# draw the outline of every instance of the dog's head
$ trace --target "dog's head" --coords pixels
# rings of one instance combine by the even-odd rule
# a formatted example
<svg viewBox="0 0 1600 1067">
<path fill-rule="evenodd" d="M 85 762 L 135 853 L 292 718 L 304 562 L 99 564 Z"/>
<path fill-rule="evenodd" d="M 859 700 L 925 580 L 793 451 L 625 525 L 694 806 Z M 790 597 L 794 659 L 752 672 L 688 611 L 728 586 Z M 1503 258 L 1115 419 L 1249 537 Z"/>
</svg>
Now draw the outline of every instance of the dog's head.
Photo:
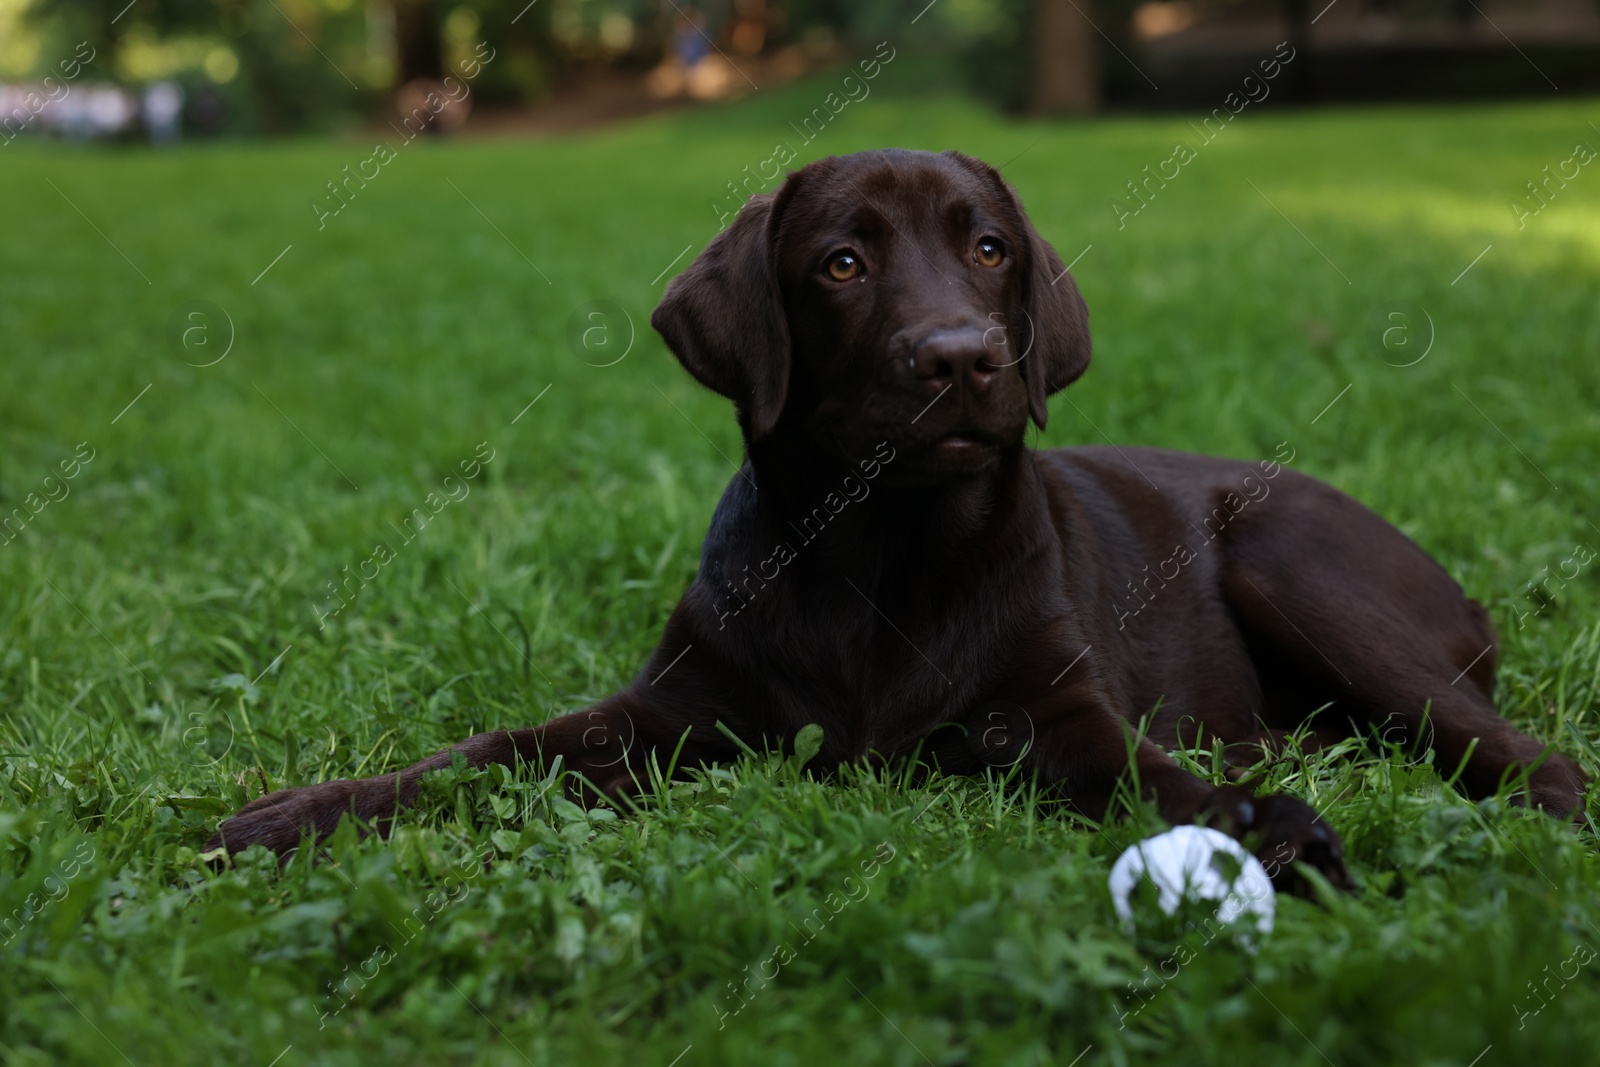
<svg viewBox="0 0 1600 1067">
<path fill-rule="evenodd" d="M 1024 437 L 1029 416 L 1043 428 L 1049 397 L 1082 374 L 1091 358 L 1086 306 L 1056 252 L 1034 229 L 1014 193 L 994 168 L 964 155 L 890 149 L 822 159 L 794 172 L 777 191 L 750 199 L 736 218 L 668 288 L 651 321 L 685 367 L 701 383 L 734 401 L 748 443 L 781 435 L 847 461 L 868 455 L 881 440 L 894 443 L 897 471 L 933 479 L 983 471 Z"/>
</svg>

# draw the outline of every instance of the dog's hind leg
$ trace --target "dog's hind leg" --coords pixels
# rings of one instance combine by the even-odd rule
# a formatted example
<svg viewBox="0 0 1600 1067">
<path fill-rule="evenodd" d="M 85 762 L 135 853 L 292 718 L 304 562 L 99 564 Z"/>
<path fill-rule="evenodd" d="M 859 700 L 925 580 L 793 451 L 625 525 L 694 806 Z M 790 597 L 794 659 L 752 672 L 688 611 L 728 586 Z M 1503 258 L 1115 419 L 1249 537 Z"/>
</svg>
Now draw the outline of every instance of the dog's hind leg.
<svg viewBox="0 0 1600 1067">
<path fill-rule="evenodd" d="M 1335 704 L 1326 714 L 1379 733 L 1384 741 L 1432 746 L 1446 776 L 1462 767 L 1461 784 L 1471 797 L 1492 795 L 1507 776 L 1531 771 L 1524 802 L 1565 817 L 1580 805 L 1587 779 L 1572 760 L 1521 732 L 1496 712 L 1491 700 L 1496 645 L 1486 615 L 1428 555 L 1382 519 L 1329 486 L 1287 472 L 1269 504 L 1242 515 L 1225 533 L 1228 561 L 1222 588 L 1257 656 L 1274 660 L 1266 669 L 1301 679 L 1307 693 L 1331 696 Z"/>
</svg>

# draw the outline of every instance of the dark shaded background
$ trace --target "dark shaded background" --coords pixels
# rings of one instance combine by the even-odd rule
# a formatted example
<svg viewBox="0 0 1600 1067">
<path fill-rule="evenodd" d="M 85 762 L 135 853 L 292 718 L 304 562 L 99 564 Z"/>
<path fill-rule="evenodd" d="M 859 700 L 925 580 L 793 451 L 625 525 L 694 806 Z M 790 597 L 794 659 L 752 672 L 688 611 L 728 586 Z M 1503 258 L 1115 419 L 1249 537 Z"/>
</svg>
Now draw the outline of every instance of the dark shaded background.
<svg viewBox="0 0 1600 1067">
<path fill-rule="evenodd" d="M 942 78 L 1015 112 L 1062 113 L 1217 106 L 1262 52 L 1287 41 L 1300 57 L 1274 91 L 1274 104 L 1387 99 L 1485 98 L 1600 89 L 1600 3 L 1590 0 L 919 0 L 702 0 L 698 8 L 673 0 L 159 0 L 0 0 L 0 142 L 26 136 L 111 139 L 278 135 L 396 122 L 482 57 L 465 98 L 426 118 L 431 133 L 467 128 L 580 129 L 658 109 L 729 97 L 845 62 L 883 40 L 938 67 Z M 162 81 L 182 90 L 177 127 L 163 130 L 149 115 L 148 88 Z M 101 91 L 57 108 L 30 107 L 26 93 L 59 93 L 62 84 Z"/>
</svg>

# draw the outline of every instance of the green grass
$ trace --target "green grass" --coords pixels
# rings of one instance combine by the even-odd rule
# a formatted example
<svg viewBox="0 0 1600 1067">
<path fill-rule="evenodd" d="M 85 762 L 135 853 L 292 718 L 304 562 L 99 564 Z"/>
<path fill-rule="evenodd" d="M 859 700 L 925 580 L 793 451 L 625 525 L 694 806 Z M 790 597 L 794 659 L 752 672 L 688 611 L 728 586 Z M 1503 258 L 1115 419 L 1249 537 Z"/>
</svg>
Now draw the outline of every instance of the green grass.
<svg viewBox="0 0 1600 1067">
<path fill-rule="evenodd" d="M 85 441 L 94 457 L 0 554 L 0 919 L 0 1051 L 13 1064 L 610 1064 L 1011 1063 L 1287 1065 L 1588 1063 L 1600 1038 L 1596 837 L 1491 801 L 1470 804 L 1399 755 L 1284 760 L 1272 774 L 1323 809 L 1345 837 L 1361 892 L 1320 905 L 1288 899 L 1257 953 L 1162 925 L 1122 934 L 1104 888 L 1111 861 L 1151 826 L 1135 819 L 1095 831 L 1036 810 L 997 781 L 815 783 L 759 759 L 660 791 L 638 818 L 576 810 L 541 779 L 445 772 L 389 843 L 337 836 L 330 863 L 279 870 L 261 854 L 217 874 L 197 858 L 219 816 L 260 789 L 393 769 L 476 730 L 526 724 L 604 696 L 633 675 L 696 565 L 699 542 L 740 445 L 727 403 L 693 385 L 645 325 L 675 255 L 710 238 L 725 182 L 762 161 L 832 84 L 827 78 L 740 104 L 578 139 L 409 145 L 320 233 L 307 200 L 372 151 L 366 140 L 107 152 L 10 145 L 0 161 L 0 504 L 8 515 Z M 1502 709 L 1596 769 L 1600 586 L 1593 563 L 1536 604 L 1527 589 L 1600 535 L 1600 171 L 1588 167 L 1520 232 L 1506 203 L 1600 121 L 1597 104 L 1245 114 L 1119 231 L 1109 201 L 1193 131 L 1178 117 L 1051 125 L 1008 122 L 955 99 L 892 93 L 893 67 L 800 158 L 889 144 L 966 150 L 1006 166 L 1039 226 L 1071 261 L 1093 311 L 1095 366 L 1054 408 L 1044 446 L 1110 440 L 1256 457 L 1289 442 L 1296 467 L 1350 491 L 1396 522 L 1492 608 L 1503 638 Z M 483 441 L 496 457 L 338 616 L 317 625 L 328 583 L 357 567 Z M 625 360 L 601 369 L 578 359 L 565 340 L 573 310 L 600 298 L 624 307 L 640 333 Z M 169 336 L 169 319 L 195 299 L 224 308 L 237 335 L 226 360 L 197 369 Z M 1438 335 L 1422 363 L 1394 368 L 1368 336 L 1392 300 L 1421 304 Z M 729 987 L 780 960 L 736 1016 Z"/>
</svg>

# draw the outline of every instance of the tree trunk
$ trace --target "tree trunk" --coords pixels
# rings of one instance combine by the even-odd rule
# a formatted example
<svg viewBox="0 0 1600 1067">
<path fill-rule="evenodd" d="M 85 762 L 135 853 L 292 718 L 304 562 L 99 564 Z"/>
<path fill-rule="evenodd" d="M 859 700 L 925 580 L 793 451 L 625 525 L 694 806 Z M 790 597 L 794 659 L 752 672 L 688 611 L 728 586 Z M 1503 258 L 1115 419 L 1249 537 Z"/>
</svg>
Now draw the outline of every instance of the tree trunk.
<svg viewBox="0 0 1600 1067">
<path fill-rule="evenodd" d="M 1090 0 L 1038 0 L 1036 12 L 1036 67 L 1033 111 L 1044 114 L 1092 114 L 1100 109 L 1102 97 L 1097 50 L 1099 34 L 1089 18 Z"/>
<path fill-rule="evenodd" d="M 434 0 L 395 0 L 394 7 L 399 84 L 404 85 L 417 78 L 439 79 L 444 74 L 441 35 Z"/>
</svg>

